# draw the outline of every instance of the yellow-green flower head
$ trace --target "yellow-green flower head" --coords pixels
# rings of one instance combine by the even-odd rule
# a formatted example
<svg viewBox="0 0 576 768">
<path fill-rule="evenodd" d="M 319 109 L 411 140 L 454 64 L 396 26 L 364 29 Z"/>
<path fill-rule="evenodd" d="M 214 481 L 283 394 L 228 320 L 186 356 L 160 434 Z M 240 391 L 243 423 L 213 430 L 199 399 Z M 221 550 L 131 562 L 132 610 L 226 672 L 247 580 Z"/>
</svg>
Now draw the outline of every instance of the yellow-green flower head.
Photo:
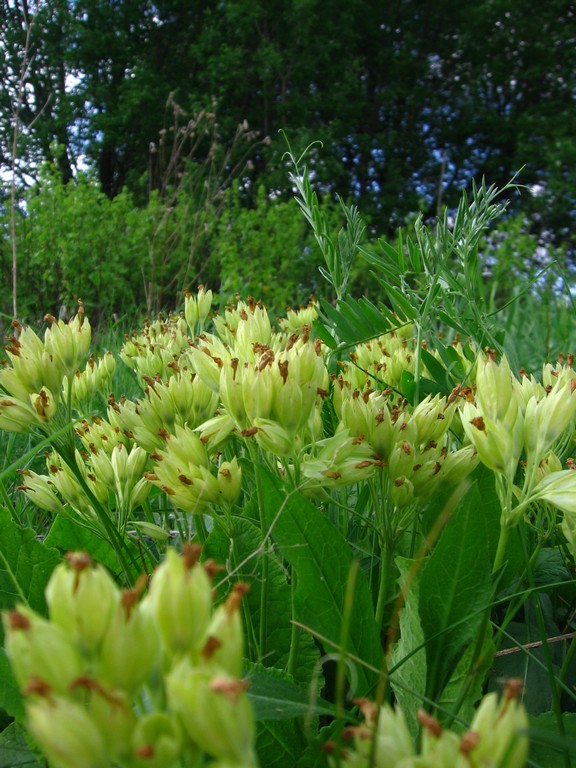
<svg viewBox="0 0 576 768">
<path fill-rule="evenodd" d="M 44 424 L 50 421 L 55 415 L 57 411 L 57 400 L 47 387 L 41 389 L 38 393 L 31 393 L 29 396 L 30 402 L 35 412 L 36 416 L 38 422 Z"/>
<path fill-rule="evenodd" d="M 0 392 L 0 429 L 11 432 L 27 432 L 38 425 L 39 421 L 35 410 L 30 402 L 24 402 L 18 399 L 8 395 L 2 395 Z"/>
<path fill-rule="evenodd" d="M 229 347 L 216 337 L 210 334 L 203 334 L 199 341 L 197 346 L 192 346 L 181 356 L 181 363 L 190 367 L 204 383 L 214 392 L 218 394 L 220 390 L 220 371 L 223 365 L 233 357 Z"/>
<path fill-rule="evenodd" d="M 304 454 L 301 467 L 303 476 L 307 479 L 309 487 L 321 486 L 330 488 L 362 482 L 370 477 L 374 472 L 376 467 L 374 454 L 369 444 L 361 437 L 352 437 L 347 430 L 343 429 L 330 438 L 320 441 L 315 446 L 316 456 Z"/>
<path fill-rule="evenodd" d="M 299 451 L 302 442 L 299 436 L 289 432 L 277 422 L 269 419 L 256 418 L 253 422 L 253 427 L 256 428 L 255 437 L 258 444 L 262 449 L 271 453 L 278 457 L 290 457 L 295 455 Z"/>
<path fill-rule="evenodd" d="M 83 661 L 79 651 L 69 634 L 59 626 L 42 618 L 29 609 L 19 605 L 16 609 L 2 615 L 6 639 L 5 648 L 19 688 L 24 689 L 36 679 L 45 681 L 56 692 L 65 693 L 72 682 L 83 673 Z"/>
<path fill-rule="evenodd" d="M 52 766 L 56 768 L 110 768 L 110 757 L 105 740 L 94 721 L 82 705 L 68 698 L 49 695 L 42 697 L 36 697 L 26 706 L 27 726 Z"/>
<path fill-rule="evenodd" d="M 60 363 L 63 376 L 72 376 L 85 360 L 91 344 L 91 328 L 88 320 L 85 316 L 83 304 L 80 300 L 78 313 L 66 324 L 61 320 L 57 320 L 49 314 L 44 318 L 51 324 L 46 331 L 44 339 L 45 351 Z"/>
<path fill-rule="evenodd" d="M 235 502 L 240 494 L 242 483 L 242 475 L 241 468 L 236 457 L 229 461 L 223 461 L 219 466 L 217 479 L 221 498 L 224 503 L 231 504 Z"/>
<path fill-rule="evenodd" d="M 118 429 L 122 435 L 127 437 L 149 452 L 153 452 L 164 445 L 164 437 L 167 431 L 161 418 L 148 399 L 145 397 L 137 402 L 124 399 L 119 403 L 114 403 L 109 406 L 107 413 L 108 420 L 113 429 Z"/>
<path fill-rule="evenodd" d="M 159 668 L 161 659 L 160 637 L 155 619 L 146 606 L 144 608 L 137 602 L 142 585 L 138 583 L 134 589 L 123 591 L 108 625 L 101 648 L 98 669 L 98 677 L 111 686 L 118 687 L 129 693 L 135 693 L 149 678 L 153 671 Z"/>
<path fill-rule="evenodd" d="M 495 692 L 487 694 L 482 700 L 471 723 L 470 733 L 478 737 L 471 741 L 468 755 L 472 764 L 481 765 L 487 764 L 504 765 L 508 768 L 522 768 L 526 763 L 529 747 L 527 714 L 518 696 L 523 686 L 520 680 L 510 680 L 506 685 L 503 696 L 499 698 Z"/>
<path fill-rule="evenodd" d="M 221 413 L 198 426 L 195 431 L 200 435 L 200 439 L 202 443 L 210 453 L 218 449 L 227 441 L 230 436 L 236 429 L 235 422 L 229 414 L 225 413 Z"/>
<path fill-rule="evenodd" d="M 75 407 L 79 408 L 100 393 L 106 393 L 109 389 L 116 364 L 115 357 L 111 352 L 107 352 L 104 357 L 97 360 L 91 355 L 83 371 L 77 370 L 72 377 L 64 379 L 64 395 L 66 400 L 70 385 L 72 387 L 72 400 Z"/>
<path fill-rule="evenodd" d="M 300 333 L 306 326 L 309 330 L 318 316 L 318 303 L 312 297 L 306 307 L 301 306 L 298 310 L 287 309 L 285 318 L 279 318 L 278 323 L 283 333 L 287 334 Z"/>
<path fill-rule="evenodd" d="M 133 446 L 128 450 L 123 444 L 119 444 L 113 450 L 110 457 L 110 462 L 113 472 L 113 486 L 119 507 L 129 513 L 143 504 L 150 490 L 150 486 L 144 475 L 148 459 L 147 451 L 138 446 Z"/>
<path fill-rule="evenodd" d="M 542 384 L 532 375 L 522 374 L 519 380 L 514 380 L 514 387 L 517 399 L 518 399 L 520 409 L 524 412 L 529 399 L 534 398 L 539 402 L 546 393 L 546 391 Z"/>
<path fill-rule="evenodd" d="M 465 402 L 461 411 L 462 424 L 466 434 L 475 448 L 482 463 L 492 470 L 502 475 L 512 482 L 522 453 L 524 432 L 522 418 L 516 418 L 509 427 L 504 421 L 493 420 L 471 402 Z"/>
<path fill-rule="evenodd" d="M 525 449 L 528 457 L 537 460 L 545 453 L 566 433 L 570 435 L 574 432 L 574 418 L 576 414 L 576 388 L 571 381 L 559 379 L 554 386 L 538 400 L 534 396 L 527 401 L 524 418 L 524 439 Z"/>
<path fill-rule="evenodd" d="M 17 489 L 24 492 L 33 504 L 39 508 L 50 512 L 53 514 L 58 514 L 64 512 L 64 507 L 59 497 L 54 484 L 48 476 L 38 474 L 30 470 L 22 470 L 23 482 Z"/>
<path fill-rule="evenodd" d="M 506 357 L 502 356 L 500 363 L 495 362 L 495 353 L 490 353 L 487 357 L 478 361 L 476 377 L 476 400 L 478 409 L 483 417 L 495 423 L 502 425 L 505 430 L 512 430 L 517 420 L 519 408 L 516 392 L 517 384 L 510 368 Z"/>
<path fill-rule="evenodd" d="M 75 425 L 75 431 L 81 441 L 86 452 L 95 453 L 102 450 L 110 454 L 115 446 L 121 443 L 128 447 L 132 442 L 117 424 L 113 426 L 110 422 L 95 415 L 91 421 L 84 419 Z"/>
<path fill-rule="evenodd" d="M 572 468 L 564 470 L 553 471 L 543 477 L 532 491 L 531 496 L 534 501 L 540 500 L 548 502 L 555 506 L 570 516 L 576 516 L 576 470 Z"/>
<path fill-rule="evenodd" d="M 47 464 L 51 480 L 55 488 L 65 501 L 71 505 L 80 515 L 90 519 L 95 518 L 95 513 L 83 488 L 70 468 L 61 459 L 57 453 L 53 452 L 47 457 Z M 104 504 L 108 502 L 108 487 L 93 474 L 88 469 L 79 451 L 75 451 L 75 457 L 77 466 L 85 481 L 99 501 Z"/>
<path fill-rule="evenodd" d="M 233 677 L 239 678 L 243 670 L 244 648 L 244 640 L 241 610 L 241 600 L 248 590 L 248 585 L 239 583 L 234 586 L 225 602 L 217 607 L 214 612 L 207 631 L 207 639 L 202 652 L 202 659 L 216 671 L 220 670 Z"/>
<path fill-rule="evenodd" d="M 181 509 L 192 514 L 204 512 L 206 505 L 219 502 L 221 497 L 218 479 L 212 472 L 215 468 L 209 458 L 205 446 L 197 435 L 189 428 L 176 426 L 175 434 L 168 437 L 165 449 L 156 453 L 157 462 L 153 468 L 153 472 L 146 474 L 147 479 L 164 490 L 174 504 Z"/>
<path fill-rule="evenodd" d="M 164 712 L 154 712 L 142 716 L 137 722 L 132 737 L 132 759 L 129 764 L 135 768 L 167 768 L 175 764 L 181 754 L 182 742 L 181 730 L 174 716 L 168 714 Z"/>
<path fill-rule="evenodd" d="M 248 363 L 243 363 L 236 357 L 224 364 L 220 372 L 220 393 L 222 402 L 227 412 L 234 421 L 235 425 L 238 430 L 246 429 L 249 425 L 249 422 L 244 402 L 244 386 L 243 381 Z"/>
<path fill-rule="evenodd" d="M 246 694 L 246 683 L 223 673 L 217 675 L 200 667 L 193 667 L 189 659 L 185 657 L 166 678 L 166 685 L 170 709 L 178 715 L 181 725 L 190 739 L 209 755 L 224 761 L 228 760 L 249 768 L 258 765 L 254 750 L 255 730 L 254 719 L 251 706 Z"/>
<path fill-rule="evenodd" d="M 439 442 L 443 440 L 452 423 L 452 419 L 456 410 L 457 405 L 455 398 L 450 404 L 445 397 L 438 395 L 434 397 L 429 395 L 416 406 L 411 417 L 416 423 L 417 433 L 417 441 L 419 445 L 423 446 L 427 445 L 431 442 Z"/>
<path fill-rule="evenodd" d="M 46 351 L 42 342 L 32 330 L 17 324 L 21 338 L 9 337 L 10 344 L 4 349 L 12 365 L 5 364 L 0 373 L 0 389 L 9 395 L 19 400 L 26 402 L 30 393 L 39 391 L 45 386 L 58 395 L 61 389 L 63 373 L 60 362 L 56 360 Z"/>
<path fill-rule="evenodd" d="M 109 759 L 112 765 L 131 765 L 133 733 L 139 721 L 134 710 L 133 696 L 115 686 L 107 688 L 96 678 L 86 675 L 76 681 L 74 693 L 77 697 L 83 696 L 87 713 L 103 738 L 109 755 Z"/>
<path fill-rule="evenodd" d="M 252 344 L 270 345 L 272 334 L 270 321 L 266 309 L 251 297 L 246 302 L 238 301 L 235 307 L 226 308 L 224 315 L 216 315 L 213 320 L 218 336 L 233 349 L 235 355 L 244 359 L 250 359 Z"/>
<path fill-rule="evenodd" d="M 65 562 L 56 567 L 45 590 L 51 622 L 62 629 L 85 657 L 90 658 L 99 652 L 103 640 L 119 602 L 120 596 L 119 592 L 110 576 L 101 565 L 94 565 L 87 553 L 76 552 L 68 554 Z"/>
<path fill-rule="evenodd" d="M 274 391 L 274 354 L 268 349 L 261 354 L 256 364 L 247 364 L 241 375 L 242 398 L 245 413 L 249 423 L 253 423 L 256 418 L 269 419 L 272 410 Z"/>
<path fill-rule="evenodd" d="M 167 320 L 160 319 L 151 323 L 147 321 L 142 332 L 138 334 L 133 331 L 130 337 L 126 339 L 120 353 L 120 357 L 126 365 L 136 372 L 140 381 L 146 376 L 153 379 L 156 375 L 161 379 L 167 379 L 172 373 L 171 365 L 177 362 L 180 356 L 188 347 L 187 325 L 184 317 L 170 315 Z"/>
<path fill-rule="evenodd" d="M 338 764 L 345 768 L 361 768 L 369 764 L 374 756 L 374 765 L 378 768 L 397 768 L 397 766 L 412 766 L 411 758 L 415 757 L 415 751 L 403 713 L 399 707 L 393 708 L 387 704 L 383 705 L 378 713 L 377 705 L 362 698 L 358 703 L 364 718 L 364 723 L 346 730 L 346 737 L 351 738 L 351 745 L 346 747 L 338 762 L 331 756 L 328 763 L 333 768 Z"/>
<path fill-rule="evenodd" d="M 200 285 L 196 295 L 192 295 L 189 291 L 185 291 L 185 307 L 184 312 L 186 321 L 193 337 L 203 331 L 205 323 L 210 313 L 213 297 L 212 290 L 205 290 L 204 286 Z"/>
<path fill-rule="evenodd" d="M 206 641 L 212 612 L 212 588 L 211 581 L 205 569 L 198 561 L 201 548 L 186 544 L 182 555 L 178 555 L 173 549 L 168 549 L 165 559 L 153 574 L 149 591 L 142 601 L 142 609 L 150 613 L 158 627 L 165 652 L 170 660 L 191 654 L 196 660 Z"/>
<path fill-rule="evenodd" d="M 542 385 L 547 390 L 554 387 L 562 382 L 572 382 L 576 377 L 576 372 L 572 369 L 573 356 L 569 356 L 568 365 L 564 364 L 563 355 L 561 358 L 554 366 L 548 363 L 543 366 L 542 379 Z"/>
</svg>

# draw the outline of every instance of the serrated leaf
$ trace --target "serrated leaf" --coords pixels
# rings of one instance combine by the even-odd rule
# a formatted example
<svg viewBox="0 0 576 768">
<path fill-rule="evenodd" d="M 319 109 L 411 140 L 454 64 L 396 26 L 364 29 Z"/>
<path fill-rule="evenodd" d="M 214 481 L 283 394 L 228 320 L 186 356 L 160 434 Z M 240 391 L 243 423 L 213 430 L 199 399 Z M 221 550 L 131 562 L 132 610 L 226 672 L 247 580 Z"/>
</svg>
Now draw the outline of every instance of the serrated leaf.
<svg viewBox="0 0 576 768">
<path fill-rule="evenodd" d="M 11 716 L 18 719 L 22 718 L 24 714 L 24 707 L 23 698 L 17 683 L 15 679 L 7 657 L 4 648 L 0 646 L 0 709 L 4 710 Z"/>
<path fill-rule="evenodd" d="M 358 573 L 351 615 L 345 619 L 344 605 L 352 558 L 351 550 L 336 529 L 309 500 L 298 493 L 290 491 L 264 467 L 258 465 L 257 469 L 267 502 L 265 514 L 271 537 L 285 560 L 292 566 L 296 574 L 296 586 L 294 600 L 298 621 L 331 641 L 327 651 L 340 648 L 343 621 L 349 620 L 349 631 L 345 650 L 379 670 L 382 657 L 380 638 L 375 621 L 371 595 L 363 574 Z M 362 696 L 372 692 L 376 681 L 376 676 L 358 663 L 354 663 L 356 678 L 353 695 Z"/>
<path fill-rule="evenodd" d="M 0 734 L 0 768 L 41 768 L 45 764 L 39 761 L 28 745 L 22 727 L 16 723 L 10 723 Z"/>
<path fill-rule="evenodd" d="M 256 749 L 260 765 L 269 768 L 282 768 L 295 765 L 305 746 L 305 742 L 300 723 L 294 720 L 267 720 L 257 722 L 257 732 Z"/>
<path fill-rule="evenodd" d="M 252 703 L 256 720 L 281 720 L 322 715 L 334 716 L 334 709 L 333 705 L 315 697 L 311 697 L 309 689 L 295 684 L 289 676 L 281 670 L 265 667 L 260 664 L 249 664 L 247 678 L 250 684 L 248 695 Z"/>
<path fill-rule="evenodd" d="M 261 609 L 262 560 L 260 555 L 254 556 L 260 548 L 262 537 L 259 527 L 244 517 L 235 517 L 231 519 L 229 532 L 225 533 L 221 527 L 214 527 L 203 548 L 204 556 L 226 565 L 228 571 L 234 571 L 234 578 L 248 583 L 252 587 L 244 599 L 247 605 L 251 624 L 247 629 L 247 640 L 250 645 L 252 635 L 257 636 Z M 273 555 L 268 554 L 268 571 L 266 587 L 266 651 L 262 660 L 266 666 L 284 669 L 288 662 L 292 637 L 291 588 L 287 581 L 285 571 Z M 295 681 L 307 686 L 313 678 L 319 657 L 319 651 L 309 634 L 301 632 L 299 639 L 298 660 L 294 674 Z M 228 581 L 228 588 L 233 585 Z"/>
<path fill-rule="evenodd" d="M 53 569 L 62 561 L 60 551 L 49 547 L 39 541 L 34 530 L 18 526 L 5 508 L 0 508 L 0 529 L 2 533 L 0 540 L 0 609 L 12 609 L 18 601 L 28 605 L 43 615 L 46 611 L 44 591 Z"/>
<path fill-rule="evenodd" d="M 484 681 L 491 669 L 495 650 L 491 632 L 487 631 L 479 659 L 474 657 L 475 646 L 471 644 L 466 649 L 457 664 L 437 703 L 441 718 L 445 712 L 455 716 L 469 725 L 473 717 L 476 704 L 480 699 L 484 691 Z M 474 662 L 475 676 L 470 681 L 469 674 Z M 458 729 L 456 722 L 452 727 Z M 461 701 L 460 699 L 464 690 L 464 695 Z"/>
<path fill-rule="evenodd" d="M 57 516 L 45 540 L 45 545 L 59 549 L 61 552 L 78 551 L 86 551 L 93 560 L 102 564 L 118 577 L 122 576 L 123 572 L 117 556 L 111 544 L 92 530 L 82 525 L 76 523 L 71 519 L 64 516 Z M 132 568 L 132 574 L 134 581 L 143 572 L 150 572 L 156 566 L 149 557 L 143 562 L 144 552 L 140 550 L 130 541 L 126 541 L 126 547 L 131 556 Z"/>
<path fill-rule="evenodd" d="M 413 740 L 417 738 L 420 728 L 417 718 L 417 711 L 422 705 L 426 683 L 426 653 L 424 645 L 424 634 L 421 624 L 419 610 L 419 596 L 420 592 L 419 577 L 411 579 L 399 618 L 399 638 L 393 649 L 390 676 L 391 687 L 404 713 Z M 399 581 L 402 586 L 415 563 L 412 559 L 397 557 L 395 561 L 400 573 Z"/>
<path fill-rule="evenodd" d="M 530 765 L 538 766 L 538 768 L 556 768 L 561 765 L 572 764 L 576 757 L 576 713 L 563 712 L 562 716 L 563 734 L 560 730 L 559 725 L 555 712 L 550 711 L 541 714 L 537 717 L 529 716 L 530 749 L 529 754 Z M 564 756 L 568 756 L 568 764 Z"/>
</svg>

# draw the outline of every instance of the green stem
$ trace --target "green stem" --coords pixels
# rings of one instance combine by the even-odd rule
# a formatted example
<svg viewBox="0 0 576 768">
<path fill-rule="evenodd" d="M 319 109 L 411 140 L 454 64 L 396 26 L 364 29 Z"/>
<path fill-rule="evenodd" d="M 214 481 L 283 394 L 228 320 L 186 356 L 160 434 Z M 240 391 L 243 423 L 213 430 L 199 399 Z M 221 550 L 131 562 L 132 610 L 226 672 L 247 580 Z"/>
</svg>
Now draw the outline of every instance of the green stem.
<svg viewBox="0 0 576 768">
<path fill-rule="evenodd" d="M 509 537 L 510 527 L 505 525 L 501 525 L 497 549 L 494 560 L 492 570 L 493 575 L 498 571 L 504 561 L 504 557 Z"/>
<path fill-rule="evenodd" d="M 262 564 L 260 598 L 260 609 L 258 641 L 259 645 L 260 659 L 264 658 L 266 654 L 267 624 L 267 603 L 269 568 L 269 563 L 267 555 L 264 551 L 262 554 Z M 256 494 L 260 523 L 262 540 L 264 538 L 266 529 L 265 508 L 265 501 L 259 472 L 256 469 L 259 459 L 257 446 L 249 441 L 247 441 L 249 453 L 255 469 Z"/>
<path fill-rule="evenodd" d="M 300 636 L 301 630 L 296 624 L 295 596 L 296 586 L 296 573 L 293 568 L 290 569 L 291 577 L 291 603 L 292 621 L 290 647 L 287 669 L 288 674 L 294 677 L 295 675 L 299 652 Z"/>
<path fill-rule="evenodd" d="M 379 632 L 381 632 L 383 625 L 385 611 L 389 601 L 391 591 L 390 586 L 392 579 L 392 551 L 385 544 L 381 549 L 381 557 L 379 579 L 379 586 L 378 593 L 375 616 L 375 621 Z"/>
<path fill-rule="evenodd" d="M 195 517 L 195 522 L 196 534 L 201 545 L 205 544 L 208 537 L 208 533 L 204 519 L 203 514 L 197 514 Z"/>
<path fill-rule="evenodd" d="M 127 583 L 131 584 L 133 573 L 126 555 L 126 542 L 119 533 L 112 521 L 107 511 L 102 505 L 92 491 L 86 482 L 76 463 L 74 452 L 70 453 L 66 450 L 58 451 L 59 454 L 74 475 L 95 511 L 107 539 L 113 548 L 126 578 Z"/>
</svg>

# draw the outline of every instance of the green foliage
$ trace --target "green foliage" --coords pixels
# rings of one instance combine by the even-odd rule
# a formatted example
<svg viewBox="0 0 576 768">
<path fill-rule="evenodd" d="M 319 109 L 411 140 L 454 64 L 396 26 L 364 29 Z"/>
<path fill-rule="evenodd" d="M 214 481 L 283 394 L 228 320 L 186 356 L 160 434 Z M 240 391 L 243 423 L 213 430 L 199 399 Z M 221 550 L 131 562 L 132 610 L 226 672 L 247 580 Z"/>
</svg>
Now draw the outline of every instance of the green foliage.
<svg viewBox="0 0 576 768">
<path fill-rule="evenodd" d="M 287 307 L 296 307 L 307 304 L 310 294 L 319 297 L 325 293 L 326 287 L 318 271 L 317 247 L 306 224 L 293 201 L 285 202 L 268 198 L 264 189 L 260 188 L 253 207 L 247 208 L 242 205 L 238 194 L 230 196 L 229 204 L 223 209 L 221 217 L 210 228 L 207 247 L 220 270 L 220 299 L 223 306 L 237 295 L 258 297 L 264 302 L 271 314 L 284 312 Z M 335 217 L 330 212 L 329 216 L 331 220 Z"/>
<path fill-rule="evenodd" d="M 484 232 L 505 206 L 495 202 L 498 190 L 481 184 L 433 229 L 419 219 L 410 234 L 368 245 L 359 211 L 341 201 L 336 212 L 320 200 L 298 160 L 294 179 L 309 235 L 296 222 L 292 207 L 261 194 L 253 210 L 245 210 L 233 195 L 205 208 L 210 265 L 222 269 L 221 303 L 234 291 L 271 287 L 266 298 L 282 307 L 309 281 L 314 242 L 324 258 L 323 314 L 310 329 L 315 307 L 287 315 L 274 329 L 264 309 L 252 300 L 210 316 L 211 291 L 186 296 L 183 313 L 148 322 L 128 337 L 120 353 L 112 335 L 104 342 L 134 375 L 128 398 L 120 396 L 127 379 L 95 379 L 75 340 L 83 324 L 52 324 L 42 339 L 19 327 L 0 375 L 0 417 L 8 428 L 29 430 L 23 465 L 47 447 L 46 463 L 23 475 L 20 491 L 12 488 L 14 442 L 4 460 L 0 594 L 4 608 L 26 601 L 45 614 L 43 587 L 67 548 L 86 550 L 120 582 L 132 587 L 139 573 L 166 562 L 168 544 L 200 543 L 213 578 L 213 600 L 229 606 L 241 581 L 251 585 L 241 604 L 246 670 L 258 723 L 257 748 L 261 765 L 326 765 L 320 743 L 330 740 L 337 752 L 344 734 L 366 734 L 371 721 L 358 697 L 374 699 L 384 721 L 391 716 L 386 701 L 404 709 L 414 745 L 431 738 L 418 709 L 424 707 L 458 741 L 474 719 L 480 697 L 502 677 L 521 676 L 528 687 L 523 702 L 530 714 L 554 718 L 556 747 L 571 749 L 569 713 L 576 707 L 572 676 L 576 490 L 568 458 L 574 447 L 575 375 L 571 363 L 543 369 L 542 379 L 517 379 L 506 363 L 482 356 L 480 346 L 510 347 L 521 315 L 542 287 L 533 271 L 523 292 L 503 280 L 511 239 L 523 255 L 532 247 L 514 228 L 502 249 L 488 247 Z M 159 194 L 131 221 L 136 229 L 151 215 L 183 274 L 191 269 L 190 253 L 176 246 L 194 194 L 182 187 L 171 212 Z M 120 195 L 111 202 L 86 181 L 78 199 L 80 211 L 118 206 L 118 222 L 133 205 Z M 0 706 L 23 722 L 22 699 L 2 655 L 3 689 Z M 157 250 L 140 270 L 155 269 L 155 297 L 170 295 L 173 276 Z M 382 294 L 373 300 L 348 294 L 351 283 L 366 262 Z M 47 189 L 70 214 L 80 240 L 83 236 L 70 208 L 78 188 L 51 183 Z M 498 284 L 491 293 L 482 276 L 484 251 L 489 251 Z M 39 231 L 48 227 L 48 215 L 38 203 Z M 64 261 L 83 269 L 68 245 Z M 147 691 L 138 707 L 157 706 Z M 12 408 L 19 408 L 25 423 L 11 421 Z M 10 745 L 19 734 L 14 727 L 3 738 Z M 170 632 L 178 630 L 178 616 L 171 616 Z M 514 728 L 524 729 L 522 708 Z"/>
</svg>

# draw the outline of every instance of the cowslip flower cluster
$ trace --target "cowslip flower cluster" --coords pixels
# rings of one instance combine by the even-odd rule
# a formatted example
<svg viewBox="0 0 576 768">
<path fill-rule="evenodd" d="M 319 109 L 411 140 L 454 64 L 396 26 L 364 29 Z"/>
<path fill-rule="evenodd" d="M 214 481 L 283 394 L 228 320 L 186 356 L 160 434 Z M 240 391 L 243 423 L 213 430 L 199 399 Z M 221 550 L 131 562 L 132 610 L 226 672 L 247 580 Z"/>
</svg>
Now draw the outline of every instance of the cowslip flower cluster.
<svg viewBox="0 0 576 768">
<path fill-rule="evenodd" d="M 519 380 L 512 374 L 505 356 L 498 363 L 494 352 L 489 350 L 487 356 L 478 360 L 475 400 L 464 403 L 461 412 L 462 426 L 467 436 L 476 449 L 481 461 L 495 473 L 502 506 L 502 522 L 504 526 L 515 526 L 530 507 L 537 502 L 548 502 L 564 512 L 563 529 L 574 550 L 572 530 L 576 527 L 576 477 L 572 463 L 568 469 L 561 469 L 560 456 L 571 446 L 575 429 L 576 405 L 576 373 L 572 368 L 572 359 L 568 360 L 568 365 L 544 366 L 541 383 L 525 375 Z"/>
<path fill-rule="evenodd" d="M 17 683 L 25 695 L 27 728 L 54 768 L 167 768 L 208 758 L 212 766 L 247 768 L 257 765 L 254 749 L 254 722 L 245 682 L 241 679 L 244 648 L 239 606 L 246 587 L 238 583 L 224 603 L 214 607 L 211 576 L 214 566 L 199 563 L 199 548 L 188 545 L 180 556 L 172 549 L 152 576 L 148 592 L 142 597 L 146 579 L 140 580 L 134 589 L 120 590 L 102 567 L 93 565 L 86 553 L 73 553 L 54 571 L 47 588 L 48 620 L 21 606 L 3 616 L 6 639 L 6 649 Z"/>
<path fill-rule="evenodd" d="M 358 702 L 363 719 L 362 725 L 349 727 L 343 734 L 345 743 L 337 761 L 334 755 L 335 744 L 326 745 L 330 766 L 340 765 L 344 768 L 437 768 L 443 766 L 454 768 L 469 768 L 473 766 L 505 766 L 509 768 L 523 768 L 527 762 L 529 744 L 527 714 L 519 698 L 521 681 L 509 680 L 501 698 L 495 692 L 487 694 L 481 701 L 468 731 L 462 735 L 442 727 L 437 720 L 423 710 L 417 714 L 422 728 L 422 737 L 419 750 L 415 749 L 402 711 L 387 704 L 378 709 L 374 703 L 364 699 Z"/>
<path fill-rule="evenodd" d="M 86 358 L 91 340 L 91 329 L 80 301 L 78 313 L 67 323 L 46 314 L 45 321 L 49 324 L 42 341 L 32 329 L 14 321 L 13 326 L 16 333 L 11 337 L 5 350 L 7 357 L 0 371 L 0 428 L 12 432 L 27 432 L 36 427 L 45 431 L 56 415 L 62 398 L 63 387 L 70 387 L 70 381 Z"/>
</svg>

